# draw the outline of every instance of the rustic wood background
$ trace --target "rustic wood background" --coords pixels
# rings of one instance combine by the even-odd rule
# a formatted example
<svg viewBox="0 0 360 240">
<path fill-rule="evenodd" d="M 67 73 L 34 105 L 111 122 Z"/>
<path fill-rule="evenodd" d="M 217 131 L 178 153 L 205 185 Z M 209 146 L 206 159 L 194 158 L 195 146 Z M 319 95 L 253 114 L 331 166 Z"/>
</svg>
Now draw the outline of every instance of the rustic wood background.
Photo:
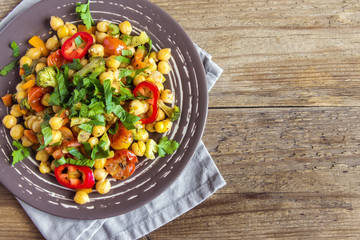
<svg viewBox="0 0 360 240">
<path fill-rule="evenodd" d="M 224 73 L 210 93 L 209 116 L 203 140 L 228 184 L 197 207 L 168 224 L 142 238 L 145 239 L 360 239 L 360 51 L 360 0 L 183 0 L 150 0 L 166 11 L 179 22 L 194 41 L 212 55 L 214 61 L 224 69 Z M 41 235 L 16 200 L 4 187 L 0 186 L 0 239 L 42 239 Z M 0 19 L 4 18 L 21 0 L 0 0 Z"/>
</svg>

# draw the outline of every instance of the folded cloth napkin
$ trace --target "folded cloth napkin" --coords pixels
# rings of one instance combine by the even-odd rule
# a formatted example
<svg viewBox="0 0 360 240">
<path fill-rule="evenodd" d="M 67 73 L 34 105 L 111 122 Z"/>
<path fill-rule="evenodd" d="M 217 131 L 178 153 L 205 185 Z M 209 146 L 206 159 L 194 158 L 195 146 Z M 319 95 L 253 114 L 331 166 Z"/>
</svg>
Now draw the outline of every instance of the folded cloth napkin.
<svg viewBox="0 0 360 240">
<path fill-rule="evenodd" d="M 196 206 L 202 202 L 220 188 L 226 184 L 207 150 L 201 141 L 194 155 L 186 168 L 178 179 L 163 193 L 152 201 L 141 207 L 128 213 L 118 216 L 106 219 L 90 220 L 77 220 L 57 217 L 38 210 L 18 200 L 44 237 L 47 239 L 74 239 L 78 240 L 101 239 L 117 239 L 122 240 L 139 238 L 151 232 L 176 218 Z M 196 45 L 203 62 L 206 73 L 208 85 L 208 90 L 210 90 L 222 73 L 222 69 L 212 62 L 210 55 Z M 16 16 L 33 4 L 40 0 L 23 0 L 11 13 L 0 22 L 0 31 Z"/>
</svg>

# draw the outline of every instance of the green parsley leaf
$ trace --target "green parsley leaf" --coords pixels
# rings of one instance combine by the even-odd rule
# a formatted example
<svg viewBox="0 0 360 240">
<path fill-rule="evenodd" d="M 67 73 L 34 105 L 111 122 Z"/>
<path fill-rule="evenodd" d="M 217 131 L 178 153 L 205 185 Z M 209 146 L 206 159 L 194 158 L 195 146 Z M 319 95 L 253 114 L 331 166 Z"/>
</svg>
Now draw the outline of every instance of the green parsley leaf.
<svg viewBox="0 0 360 240">
<path fill-rule="evenodd" d="M 72 147 L 71 148 L 67 148 L 67 149 L 71 155 L 72 155 L 76 158 L 80 160 L 84 160 L 88 158 L 85 156 L 76 149 L 77 148 Z"/>
<path fill-rule="evenodd" d="M 133 37 L 131 36 L 126 35 L 122 35 L 120 39 L 121 40 L 127 45 L 131 45 Z"/>
<path fill-rule="evenodd" d="M 104 126 L 106 125 L 106 121 L 104 116 L 102 115 L 95 115 L 92 119 L 92 120 L 87 123 L 90 124 L 94 126 L 100 126 L 98 125 Z"/>
<path fill-rule="evenodd" d="M 105 109 L 105 107 L 103 102 L 95 102 L 89 105 L 89 117 L 93 117 L 97 115 L 105 113 L 104 107 Z"/>
<path fill-rule="evenodd" d="M 68 67 L 70 69 L 76 70 L 76 71 L 80 70 L 83 66 L 80 63 L 80 59 L 73 59 L 73 62 L 71 63 L 66 64 L 61 67 L 63 68 Z"/>
<path fill-rule="evenodd" d="M 86 154 L 86 155 L 91 156 L 92 151 L 92 147 L 91 147 L 90 143 L 86 142 L 81 143 L 83 144 Z"/>
<path fill-rule="evenodd" d="M 173 140 L 167 140 L 169 139 L 165 136 L 161 138 L 158 145 L 158 153 L 160 157 L 164 157 L 167 154 L 171 154 L 178 149 L 178 148 L 180 144 L 177 142 Z"/>
<path fill-rule="evenodd" d="M 80 35 L 78 36 L 74 39 L 74 41 L 77 47 L 81 45 L 83 42 L 84 44 L 84 42 L 81 36 Z"/>
<path fill-rule="evenodd" d="M 115 135 L 117 132 L 119 128 L 119 124 L 117 120 L 114 125 L 113 124 L 112 128 L 109 129 L 108 132 L 113 135 Z"/>
<path fill-rule="evenodd" d="M 49 100 L 48 100 L 50 105 L 52 105 L 59 106 L 60 104 L 60 95 L 58 90 L 56 89 L 50 96 Z"/>
<path fill-rule="evenodd" d="M 48 121 L 45 121 L 41 123 L 41 131 L 44 137 L 44 146 L 45 146 L 49 145 L 53 138 L 52 134 L 52 130 Z"/>
<path fill-rule="evenodd" d="M 123 49 L 121 54 L 123 55 L 121 56 L 132 56 L 132 51 L 131 50 Z"/>
<path fill-rule="evenodd" d="M 135 128 L 134 124 L 141 119 L 140 117 L 130 114 L 123 109 L 120 105 L 116 105 L 113 110 L 113 112 L 120 120 L 123 124 L 128 130 L 135 129 Z"/>
<path fill-rule="evenodd" d="M 5 76 L 17 66 L 18 62 L 19 61 L 15 60 L 11 62 L 7 65 L 0 71 L 0 75 L 3 76 Z"/>
<path fill-rule="evenodd" d="M 124 77 L 130 76 L 130 75 L 136 71 L 129 69 L 119 69 L 120 71 L 119 75 L 119 79 L 123 78 Z"/>
<path fill-rule="evenodd" d="M 79 113 L 79 117 L 82 118 L 86 118 L 88 116 L 88 112 L 89 110 L 87 106 L 88 105 L 82 104 L 81 105 Z"/>
<path fill-rule="evenodd" d="M 111 36 L 115 36 L 119 34 L 120 32 L 119 26 L 115 24 L 111 23 L 109 25 L 110 34 Z"/>
<path fill-rule="evenodd" d="M 149 56 L 151 52 L 152 48 L 152 41 L 149 37 L 149 43 L 148 41 L 149 47 L 149 48 L 147 56 Z"/>
<path fill-rule="evenodd" d="M 61 157 L 63 158 L 56 160 L 54 160 L 54 164 L 57 168 L 58 167 L 65 164 L 70 164 L 80 166 L 84 166 L 93 167 L 95 162 L 94 160 L 87 159 L 79 160 L 68 158 Z"/>
<path fill-rule="evenodd" d="M 108 158 L 106 157 L 110 156 L 110 152 L 109 150 L 105 150 L 100 146 L 104 144 L 103 142 L 105 141 L 100 141 L 100 143 L 94 147 L 92 151 L 91 158 L 94 160 L 104 158 Z"/>
<path fill-rule="evenodd" d="M 90 1 L 91 0 L 88 0 L 87 4 L 85 4 L 77 3 L 76 12 L 83 21 L 87 28 L 88 29 L 90 29 L 93 24 L 94 26 L 94 22 L 93 20 L 89 9 Z"/>
<path fill-rule="evenodd" d="M 12 156 L 13 158 L 12 165 L 15 165 L 16 163 L 21 161 L 28 157 L 30 154 L 30 150 L 26 147 L 25 147 L 20 143 L 16 141 L 13 141 L 13 146 L 14 146 L 18 149 L 14 151 L 13 150 Z"/>
<path fill-rule="evenodd" d="M 130 64 L 131 63 L 131 59 L 120 55 L 114 58 L 116 59 L 116 60 L 120 62 Z"/>
<path fill-rule="evenodd" d="M 58 83 L 58 87 L 60 99 L 61 104 L 64 104 L 66 100 L 69 96 L 69 92 L 67 88 L 67 84 L 65 80 L 64 75 L 60 72 L 56 74 L 56 79 Z"/>
<path fill-rule="evenodd" d="M 109 113 L 111 112 L 114 106 L 114 105 L 112 101 L 112 95 L 111 84 L 111 80 L 107 79 L 103 82 L 104 89 L 105 101 L 106 108 L 106 112 Z"/>
<path fill-rule="evenodd" d="M 13 50 L 13 54 L 12 56 L 14 57 L 18 57 L 19 55 L 19 48 L 18 44 L 14 41 L 12 41 L 11 45 L 10 45 Z"/>
<path fill-rule="evenodd" d="M 30 75 L 32 70 L 31 69 L 28 64 L 25 64 L 21 67 L 23 68 L 25 72 L 25 76 L 26 76 Z"/>
<path fill-rule="evenodd" d="M 82 129 L 87 132 L 92 133 L 93 129 L 93 126 L 87 123 L 82 123 L 84 124 L 80 124 L 78 127 L 81 129 Z"/>
<path fill-rule="evenodd" d="M 140 45 L 139 44 L 138 49 L 146 50 L 146 47 L 144 45 Z"/>
</svg>

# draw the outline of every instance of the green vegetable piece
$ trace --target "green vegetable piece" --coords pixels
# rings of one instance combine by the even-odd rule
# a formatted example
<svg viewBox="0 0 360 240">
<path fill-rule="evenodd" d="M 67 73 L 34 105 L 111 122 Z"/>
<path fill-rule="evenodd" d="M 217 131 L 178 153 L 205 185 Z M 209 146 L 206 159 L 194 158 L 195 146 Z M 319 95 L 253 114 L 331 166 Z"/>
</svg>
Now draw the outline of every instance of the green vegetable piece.
<svg viewBox="0 0 360 240">
<path fill-rule="evenodd" d="M 180 144 L 177 142 L 173 140 L 167 140 L 169 139 L 165 136 L 161 138 L 158 145 L 158 154 L 160 157 L 164 157 L 167 154 L 173 154 L 173 152 L 177 150 Z"/>
<path fill-rule="evenodd" d="M 0 75 L 3 76 L 5 76 L 17 66 L 18 62 L 19 61 L 15 60 L 11 62 L 7 65 L 0 71 Z"/>
<path fill-rule="evenodd" d="M 146 149 L 144 155 L 148 158 L 152 160 L 156 159 L 155 158 L 155 153 L 157 153 L 158 149 L 158 147 L 156 143 L 153 139 L 149 139 L 146 143 Z"/>
<path fill-rule="evenodd" d="M 90 29 L 93 24 L 94 26 L 94 22 L 93 20 L 89 9 L 90 5 L 90 0 L 88 0 L 87 4 L 85 4 L 77 3 L 76 12 L 83 21 L 87 28 L 88 29 Z"/>
<path fill-rule="evenodd" d="M 83 143 L 81 142 L 86 142 L 90 137 L 91 135 L 92 134 L 84 130 L 81 130 L 79 133 L 77 138 L 78 142 Z"/>
<path fill-rule="evenodd" d="M 131 63 L 131 59 L 123 56 L 119 56 L 115 57 L 116 60 L 120 62 L 130 64 Z"/>
<path fill-rule="evenodd" d="M 133 37 L 134 36 L 123 35 L 120 37 L 120 41 L 121 39 L 127 46 L 130 45 L 131 45 Z M 132 56 L 132 53 L 131 54 Z"/>
<path fill-rule="evenodd" d="M 147 130 L 143 129 L 134 129 L 132 130 L 133 134 L 133 139 L 137 141 L 144 139 L 144 136 L 147 135 L 148 135 L 148 134 Z"/>
<path fill-rule="evenodd" d="M 110 140 L 106 131 L 100 139 L 100 143 L 104 142 L 103 143 L 102 146 L 101 146 L 104 151 L 109 150 L 110 146 Z"/>
<path fill-rule="evenodd" d="M 161 108 L 169 118 L 171 122 L 172 121 L 177 121 L 175 120 L 179 119 L 179 118 L 181 114 L 181 111 L 178 106 L 170 107 L 164 104 L 165 103 L 161 100 L 158 100 L 158 104 L 159 108 Z"/>
<path fill-rule="evenodd" d="M 12 155 L 13 158 L 12 165 L 15 165 L 16 163 L 21 161 L 30 156 L 30 150 L 22 145 L 22 144 L 16 141 L 13 141 L 13 146 L 14 146 L 18 149 L 14 151 L 13 150 Z"/>
<path fill-rule="evenodd" d="M 71 127 L 85 123 L 89 122 L 90 121 L 92 120 L 88 118 L 71 118 L 70 124 L 70 128 Z"/>
<path fill-rule="evenodd" d="M 25 98 L 21 100 L 19 106 L 20 104 L 20 109 L 25 110 L 32 110 L 32 109 L 28 102 L 28 98 Z"/>
<path fill-rule="evenodd" d="M 94 160 L 86 159 L 79 160 L 68 158 L 63 157 L 57 160 L 54 160 L 54 163 L 56 167 L 58 167 L 65 164 L 70 164 L 80 166 L 87 166 L 92 168 L 93 167 L 95 162 Z"/>
<path fill-rule="evenodd" d="M 58 85 L 58 81 L 57 83 L 56 76 L 57 74 L 55 70 L 51 65 L 40 70 L 37 75 L 36 81 L 36 85 L 42 87 L 52 87 L 56 88 Z"/>
<path fill-rule="evenodd" d="M 76 158 L 80 160 L 84 160 L 88 158 L 85 156 L 75 148 L 73 147 L 70 148 L 67 148 L 68 152 Z"/>
<path fill-rule="evenodd" d="M 131 45 L 135 47 L 141 45 L 143 45 L 149 42 L 150 39 L 146 33 L 147 32 L 142 31 L 139 36 L 136 36 L 132 38 L 132 40 Z"/>
<path fill-rule="evenodd" d="M 77 47 L 83 43 L 84 43 L 84 42 L 80 35 L 78 36 L 74 39 L 74 41 Z"/>
<path fill-rule="evenodd" d="M 10 45 L 13 50 L 13 54 L 12 56 L 14 57 L 18 57 L 19 55 L 19 48 L 18 44 L 14 41 L 12 41 L 11 45 Z"/>
<path fill-rule="evenodd" d="M 74 75 L 76 75 L 80 77 L 84 77 L 95 72 L 96 73 L 99 75 L 105 71 L 105 61 L 104 59 L 100 57 L 95 57 L 97 58 L 92 58 L 90 62 L 86 65 L 79 71 Z"/>
<path fill-rule="evenodd" d="M 44 137 L 44 146 L 45 146 L 49 145 L 53 138 L 52 131 L 52 130 L 48 121 L 45 121 L 41 123 L 41 131 Z"/>
<path fill-rule="evenodd" d="M 81 69 L 83 67 L 80 63 L 80 60 L 78 59 L 73 59 L 73 62 L 71 63 L 65 64 L 60 68 L 66 69 L 64 68 L 68 67 L 68 69 L 72 69 L 77 71 Z"/>
<path fill-rule="evenodd" d="M 120 32 L 119 26 L 112 23 L 110 23 L 109 26 L 110 34 L 111 36 L 115 36 L 119 34 Z"/>
</svg>

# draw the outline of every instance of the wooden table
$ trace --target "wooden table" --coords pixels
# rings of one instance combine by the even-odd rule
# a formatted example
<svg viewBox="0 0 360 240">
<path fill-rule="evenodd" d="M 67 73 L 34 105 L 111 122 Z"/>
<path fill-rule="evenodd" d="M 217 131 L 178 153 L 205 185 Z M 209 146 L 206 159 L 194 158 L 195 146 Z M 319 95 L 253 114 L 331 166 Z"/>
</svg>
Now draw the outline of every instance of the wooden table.
<svg viewBox="0 0 360 240">
<path fill-rule="evenodd" d="M 360 78 L 360 2 L 355 0 L 234 0 L 230 1 L 216 0 L 180 0 L 176 1 L 162 0 L 151 0 L 166 11 L 179 22 L 194 41 L 213 56 L 213 60 L 223 68 L 224 72 L 219 81 L 211 91 L 208 120 L 203 140 L 221 172 L 227 182 L 227 186 L 220 190 L 202 204 L 168 224 L 149 234 L 143 239 L 360 239 Z M 0 186 L 0 239 L 42 239 L 41 235 L 16 200 L 4 187 Z M 21 1 L 20 0 L 0 1 L 0 20 Z"/>
</svg>

